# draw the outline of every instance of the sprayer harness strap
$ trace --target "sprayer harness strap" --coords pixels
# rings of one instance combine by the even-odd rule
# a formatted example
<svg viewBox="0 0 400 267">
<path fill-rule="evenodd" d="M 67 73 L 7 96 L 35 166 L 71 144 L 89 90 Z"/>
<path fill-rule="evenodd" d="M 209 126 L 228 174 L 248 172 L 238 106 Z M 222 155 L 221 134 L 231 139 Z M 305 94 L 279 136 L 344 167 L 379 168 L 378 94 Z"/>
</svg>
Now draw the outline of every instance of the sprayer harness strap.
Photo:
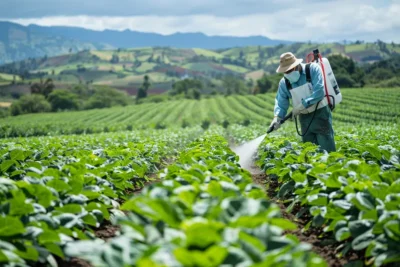
<svg viewBox="0 0 400 267">
<path fill-rule="evenodd" d="M 300 136 L 305 136 L 307 133 L 314 119 L 316 112 L 314 112 L 313 116 L 307 128 L 306 129 L 304 134 L 301 134 L 299 131 L 297 121 L 297 117 L 295 117 L 295 122 L 297 134 Z M 312 84 L 311 77 L 310 68 L 310 64 L 312 63 L 308 63 L 305 65 L 306 79 L 307 82 Z M 288 79 L 286 78 L 284 78 L 288 90 L 289 90 L 293 89 Z M 316 106 L 315 111 L 317 110 L 319 105 L 322 100 L 318 102 Z M 300 69 L 300 73 L 302 73 L 302 71 L 304 70 Z"/>
<path fill-rule="evenodd" d="M 312 83 L 311 79 L 310 66 L 311 63 L 307 63 L 305 66 L 306 77 L 306 81 L 309 83 Z M 288 90 L 291 90 L 292 88 L 291 84 L 288 79 L 284 77 L 285 83 Z M 300 70 L 300 73 L 302 73 L 302 67 Z"/>
</svg>

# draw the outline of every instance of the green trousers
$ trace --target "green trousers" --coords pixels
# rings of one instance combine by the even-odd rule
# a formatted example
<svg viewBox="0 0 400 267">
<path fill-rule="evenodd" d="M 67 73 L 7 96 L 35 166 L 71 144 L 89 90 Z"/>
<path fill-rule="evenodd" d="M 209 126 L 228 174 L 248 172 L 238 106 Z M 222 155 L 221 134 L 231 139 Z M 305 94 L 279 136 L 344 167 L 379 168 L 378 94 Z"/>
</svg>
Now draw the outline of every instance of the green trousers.
<svg viewBox="0 0 400 267">
<path fill-rule="evenodd" d="M 313 120 L 314 113 L 304 114 L 300 114 L 299 117 L 301 128 L 302 134 L 306 133 L 302 138 L 303 142 L 311 142 L 319 146 L 329 152 L 336 151 L 336 148 L 334 138 L 334 133 L 332 125 L 332 116 L 330 108 L 326 106 L 315 111 L 315 116 Z M 311 121 L 312 122 L 307 132 L 306 131 Z"/>
</svg>

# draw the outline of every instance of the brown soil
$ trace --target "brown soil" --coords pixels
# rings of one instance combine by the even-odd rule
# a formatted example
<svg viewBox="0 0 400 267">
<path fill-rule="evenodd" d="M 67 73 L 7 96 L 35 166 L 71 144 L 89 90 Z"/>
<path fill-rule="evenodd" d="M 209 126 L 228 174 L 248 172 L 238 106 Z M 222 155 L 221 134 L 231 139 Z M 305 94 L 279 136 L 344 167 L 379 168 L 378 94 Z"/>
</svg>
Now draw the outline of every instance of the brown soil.
<svg viewBox="0 0 400 267">
<path fill-rule="evenodd" d="M 96 237 L 100 238 L 107 241 L 109 239 L 116 236 L 118 231 L 120 230 L 120 227 L 115 225 L 113 225 L 108 221 L 106 221 L 102 226 L 101 224 L 100 228 L 96 229 L 95 232 Z"/>
<path fill-rule="evenodd" d="M 61 260 L 61 259 L 57 261 L 58 266 L 61 267 L 94 267 L 91 264 L 81 259 L 76 258 L 72 258 L 72 259 L 68 261 L 66 260 Z"/>
<path fill-rule="evenodd" d="M 337 253 L 336 249 L 340 244 L 333 239 L 324 235 L 322 228 L 315 228 L 311 227 L 308 231 L 302 233 L 302 230 L 311 218 L 310 214 L 304 214 L 301 218 L 297 218 L 294 214 L 296 214 L 300 207 L 300 205 L 296 206 L 291 213 L 287 212 L 286 207 L 276 196 L 276 189 L 280 186 L 276 180 L 269 180 L 265 173 L 252 174 L 254 182 L 266 188 L 266 192 L 269 198 L 279 206 L 283 217 L 296 224 L 298 228 L 297 230 L 291 230 L 285 232 L 297 236 L 301 242 L 311 244 L 313 251 L 325 259 L 329 266 L 334 267 L 344 266 L 348 262 L 361 259 L 363 258 L 361 253 L 359 254 L 351 251 L 346 254 L 344 258 L 336 258 Z"/>
</svg>

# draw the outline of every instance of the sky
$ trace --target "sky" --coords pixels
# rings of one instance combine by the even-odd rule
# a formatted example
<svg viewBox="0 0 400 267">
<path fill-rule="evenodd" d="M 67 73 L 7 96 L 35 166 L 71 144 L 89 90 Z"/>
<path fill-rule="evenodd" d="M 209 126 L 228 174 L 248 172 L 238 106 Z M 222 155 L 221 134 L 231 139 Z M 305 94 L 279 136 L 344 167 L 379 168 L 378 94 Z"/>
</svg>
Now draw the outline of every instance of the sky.
<svg viewBox="0 0 400 267">
<path fill-rule="evenodd" d="M 374 41 L 378 39 L 389 42 L 393 41 L 400 44 L 400 0 L 0 0 L 0 20 L 7 20 L 25 25 L 34 24 L 46 26 L 76 26 L 96 30 L 110 29 L 115 30 L 131 30 L 164 34 L 170 34 L 178 32 L 201 32 L 208 35 L 239 36 L 264 36 L 274 39 L 296 41 L 310 41 L 327 42 L 347 40 L 355 40 Z"/>
</svg>

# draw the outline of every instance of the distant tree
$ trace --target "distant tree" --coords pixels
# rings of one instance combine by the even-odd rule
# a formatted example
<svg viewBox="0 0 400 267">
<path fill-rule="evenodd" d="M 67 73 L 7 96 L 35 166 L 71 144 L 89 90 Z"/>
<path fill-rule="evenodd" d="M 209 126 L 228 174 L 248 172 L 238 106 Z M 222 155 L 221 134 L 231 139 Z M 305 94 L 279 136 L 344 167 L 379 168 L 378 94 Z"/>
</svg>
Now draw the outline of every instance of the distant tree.
<svg viewBox="0 0 400 267">
<path fill-rule="evenodd" d="M 49 78 L 45 80 L 45 82 L 44 83 L 42 78 L 41 78 L 39 83 L 33 83 L 30 88 L 32 94 L 40 94 L 46 97 L 47 98 L 50 93 L 54 90 L 55 86 L 52 79 Z"/>
<path fill-rule="evenodd" d="M 11 97 L 14 99 L 19 99 L 21 97 L 21 93 L 17 92 L 11 92 Z"/>
<path fill-rule="evenodd" d="M 90 97 L 86 103 L 84 107 L 86 108 L 84 109 L 102 108 L 106 108 L 114 106 L 125 106 L 129 104 L 129 98 L 126 92 L 118 90 L 113 88 L 107 87 L 103 86 L 105 87 L 100 87 L 96 88 L 94 92 Z"/>
<path fill-rule="evenodd" d="M 55 74 L 55 70 L 53 68 L 51 74 L 53 77 Z"/>
<path fill-rule="evenodd" d="M 254 83 L 253 79 L 249 78 L 251 79 L 247 80 L 246 85 L 249 89 L 250 91 L 250 93 L 253 87 L 254 87 Z"/>
<path fill-rule="evenodd" d="M 51 110 L 51 106 L 49 102 L 47 102 L 44 96 L 39 94 L 33 94 L 31 95 L 26 95 L 22 96 L 19 100 L 15 101 L 11 106 L 10 111 L 13 116 L 29 113 L 35 113 L 48 112 Z"/>
<path fill-rule="evenodd" d="M 226 75 L 222 80 L 223 82 L 223 86 L 227 95 L 234 94 L 246 94 L 249 92 L 248 91 L 245 84 L 243 80 L 230 75 Z"/>
<path fill-rule="evenodd" d="M 69 48 L 69 53 L 72 53 L 72 48 Z"/>
<path fill-rule="evenodd" d="M 136 99 L 136 103 L 138 103 L 140 99 L 148 97 L 147 96 L 147 92 L 151 85 L 148 74 L 147 76 L 146 74 L 144 77 L 144 80 L 142 85 L 139 89 L 137 93 Z"/>
<path fill-rule="evenodd" d="M 364 80 L 365 74 L 364 70 L 357 65 L 351 58 L 340 55 L 331 55 L 327 57 L 329 61 L 338 83 L 339 87 L 361 87 L 365 84 Z"/>
<path fill-rule="evenodd" d="M 178 95 L 182 94 L 187 98 L 192 98 L 197 97 L 197 92 L 193 92 L 197 91 L 201 93 L 203 90 L 203 83 L 199 80 L 187 78 L 188 79 L 181 80 L 173 84 L 173 88 L 170 91 L 170 95 Z"/>
<path fill-rule="evenodd" d="M 264 73 L 261 79 L 257 80 L 257 84 L 254 93 L 256 94 L 258 93 L 263 94 L 271 90 L 272 86 L 272 83 L 266 74 Z"/>
<path fill-rule="evenodd" d="M 52 107 L 53 112 L 54 111 L 63 110 L 73 110 L 78 109 L 79 106 L 78 97 L 77 95 L 73 93 L 66 90 L 55 90 L 48 96 L 48 100 Z"/>
<path fill-rule="evenodd" d="M 110 63 L 114 64 L 119 63 L 119 59 L 120 60 L 118 56 L 119 55 L 113 54 L 111 59 L 110 62 Z"/>
<path fill-rule="evenodd" d="M 349 75 L 345 73 L 337 73 L 339 74 L 335 74 L 335 77 L 337 82 L 340 87 L 344 87 L 349 88 L 356 87 L 356 81 Z"/>
<path fill-rule="evenodd" d="M 241 59 L 243 59 L 244 55 L 244 54 L 243 50 L 240 50 L 239 57 Z"/>
</svg>

